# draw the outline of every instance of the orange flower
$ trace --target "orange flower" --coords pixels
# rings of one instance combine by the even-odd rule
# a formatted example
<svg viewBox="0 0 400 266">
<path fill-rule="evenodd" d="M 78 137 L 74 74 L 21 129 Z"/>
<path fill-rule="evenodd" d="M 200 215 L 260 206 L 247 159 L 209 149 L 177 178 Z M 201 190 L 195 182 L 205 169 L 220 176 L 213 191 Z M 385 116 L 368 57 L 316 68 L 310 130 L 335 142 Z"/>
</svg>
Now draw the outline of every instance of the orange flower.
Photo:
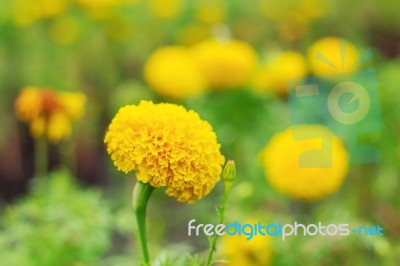
<svg viewBox="0 0 400 266">
<path fill-rule="evenodd" d="M 15 102 L 15 108 L 17 117 L 22 121 L 29 123 L 31 135 L 36 138 L 46 135 L 50 142 L 56 143 L 70 136 L 71 132 L 71 125 L 72 121 L 77 119 L 82 116 L 86 99 L 82 93 L 56 92 L 48 88 L 42 89 L 34 87 L 26 87 L 19 94 Z"/>
</svg>

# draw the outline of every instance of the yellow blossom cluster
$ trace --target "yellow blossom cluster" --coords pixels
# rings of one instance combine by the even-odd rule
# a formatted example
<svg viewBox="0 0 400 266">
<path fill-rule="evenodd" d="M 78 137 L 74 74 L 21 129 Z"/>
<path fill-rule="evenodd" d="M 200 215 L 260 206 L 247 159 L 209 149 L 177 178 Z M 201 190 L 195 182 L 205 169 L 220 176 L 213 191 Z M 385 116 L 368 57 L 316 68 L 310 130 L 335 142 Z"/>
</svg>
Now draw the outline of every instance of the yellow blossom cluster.
<svg viewBox="0 0 400 266">
<path fill-rule="evenodd" d="M 326 37 L 316 41 L 309 49 L 308 54 L 309 62 L 311 70 L 315 75 L 326 75 L 333 74 L 350 72 L 358 69 L 357 61 L 359 58 L 359 54 L 357 49 L 352 43 L 340 38 L 336 37 Z"/>
<path fill-rule="evenodd" d="M 222 90 L 236 88 L 245 85 L 249 80 L 256 66 L 258 59 L 256 52 L 250 45 L 244 42 L 232 40 L 228 41 L 221 41 L 212 39 L 201 42 L 193 47 L 196 58 L 199 65 L 208 82 L 209 86 L 213 88 Z"/>
<path fill-rule="evenodd" d="M 307 74 L 307 65 L 306 60 L 302 54 L 294 51 L 285 51 L 275 55 L 263 65 L 259 67 L 259 68 L 254 77 L 254 81 L 253 85 L 255 90 L 262 91 L 273 91 L 280 95 L 286 95 L 287 91 L 287 82 L 291 79 L 300 79 L 304 78 Z"/>
<path fill-rule="evenodd" d="M 300 200 L 311 201 L 320 199 L 336 192 L 340 187 L 348 171 L 348 154 L 339 138 L 335 136 L 325 127 L 318 125 L 298 125 L 287 129 L 275 135 L 270 141 L 262 153 L 262 163 L 264 167 L 266 176 L 273 187 L 290 197 Z"/>
<path fill-rule="evenodd" d="M 165 103 L 157 104 L 147 101 L 141 101 L 139 105 L 129 105 L 121 108 L 112 121 L 105 136 L 105 141 L 107 149 L 115 166 L 120 170 L 126 173 L 136 170 L 136 178 L 142 182 L 148 183 L 154 187 L 166 187 L 166 194 L 175 198 L 179 201 L 191 203 L 203 197 L 209 193 L 220 179 L 224 158 L 220 152 L 220 146 L 210 124 L 200 118 L 198 114 L 181 106 Z"/>
<path fill-rule="evenodd" d="M 15 108 L 18 119 L 29 123 L 31 135 L 36 138 L 43 136 L 47 137 L 49 141 L 55 143 L 70 136 L 71 132 L 71 125 L 73 121 L 79 118 L 83 115 L 86 98 L 82 93 L 74 92 L 57 92 L 51 89 L 47 88 L 26 87 L 19 94 L 15 102 Z"/>
<path fill-rule="evenodd" d="M 259 92 L 271 91 L 276 93 L 281 96 L 285 96 L 290 88 L 287 83 L 293 80 L 300 81 L 305 78 L 309 72 L 316 76 L 323 78 L 329 78 L 330 74 L 346 73 L 357 70 L 359 67 L 358 63 L 359 55 L 357 48 L 352 43 L 338 37 L 331 36 L 322 38 L 313 43 L 309 48 L 306 57 L 301 53 L 294 51 L 283 51 L 271 54 L 259 65 L 257 70 L 253 76 L 252 83 L 252 88 Z"/>
<path fill-rule="evenodd" d="M 201 92 L 208 88 L 223 90 L 237 88 L 246 84 L 252 75 L 257 62 L 257 55 L 251 46 L 244 42 L 232 40 L 228 41 L 222 41 L 211 39 L 199 43 L 191 47 L 177 46 L 170 46 L 157 49 L 147 60 L 144 73 L 147 82 L 153 90 L 164 97 L 176 99 L 185 99 Z"/>
</svg>

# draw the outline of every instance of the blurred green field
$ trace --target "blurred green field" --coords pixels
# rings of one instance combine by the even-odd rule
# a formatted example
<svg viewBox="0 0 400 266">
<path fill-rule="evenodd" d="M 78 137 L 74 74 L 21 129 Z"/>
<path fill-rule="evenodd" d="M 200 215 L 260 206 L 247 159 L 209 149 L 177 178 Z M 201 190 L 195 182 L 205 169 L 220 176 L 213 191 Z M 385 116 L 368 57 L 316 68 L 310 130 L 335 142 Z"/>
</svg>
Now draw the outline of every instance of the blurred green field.
<svg viewBox="0 0 400 266">
<path fill-rule="evenodd" d="M 196 112 L 213 127 L 224 158 L 235 160 L 237 175 L 231 190 L 225 218 L 227 222 L 260 221 L 266 223 L 347 223 L 353 226 L 383 226 L 384 236 L 296 236 L 283 241 L 275 236 L 248 241 L 223 237 L 218 240 L 214 265 L 251 266 L 278 265 L 388 265 L 400 265 L 400 120 L 400 17 L 400 3 L 393 0 L 372 1 L 294 0 L 275 1 L 263 0 L 238 1 L 204 0 L 2 0 L 0 4 L 0 222 L 0 264 L 10 266 L 27 266 L 140 265 L 142 258 L 135 234 L 135 219 L 132 207 L 132 191 L 136 180 L 134 171 L 127 174 L 117 170 L 108 153 L 104 138 L 110 123 L 122 106 L 148 101 L 181 105 Z M 352 163 L 350 139 L 342 138 L 344 153 L 333 154 L 334 168 L 312 173 L 319 185 L 318 177 L 333 176 L 332 182 L 322 182 L 320 187 L 297 180 L 297 166 L 279 169 L 281 176 L 267 170 L 293 158 L 283 152 L 294 148 L 289 144 L 265 151 L 273 137 L 293 125 L 287 82 L 293 79 L 307 81 L 311 77 L 365 70 L 375 70 L 378 97 L 371 99 L 379 103 L 378 125 L 360 133 L 358 142 L 376 147 L 380 153 L 379 163 Z M 156 189 L 149 203 L 148 218 L 149 249 L 154 265 L 204 265 L 208 250 L 207 236 L 192 237 L 187 234 L 188 222 L 193 218 L 199 223 L 218 223 L 216 208 L 220 205 L 224 188 L 221 180 L 208 195 L 192 204 L 181 203 L 165 194 L 165 188 Z M 314 51 L 324 54 L 334 66 L 317 60 Z M 370 51 L 370 56 L 358 64 L 359 58 Z M 310 112 L 320 112 L 311 106 L 303 106 Z M 336 81 L 320 78 L 330 85 Z M 343 42 L 347 53 L 340 50 Z"/>
</svg>

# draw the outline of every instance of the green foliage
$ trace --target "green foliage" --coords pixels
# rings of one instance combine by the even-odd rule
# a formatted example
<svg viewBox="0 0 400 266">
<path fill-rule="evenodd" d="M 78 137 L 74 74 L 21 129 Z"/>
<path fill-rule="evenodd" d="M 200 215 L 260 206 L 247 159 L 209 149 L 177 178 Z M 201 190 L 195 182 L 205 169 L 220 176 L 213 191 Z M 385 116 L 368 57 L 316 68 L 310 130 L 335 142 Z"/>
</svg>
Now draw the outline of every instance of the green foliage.
<svg viewBox="0 0 400 266">
<path fill-rule="evenodd" d="M 110 244 L 111 214 L 107 205 L 98 192 L 92 189 L 87 191 L 79 188 L 70 175 L 65 172 L 57 172 L 48 176 L 34 180 L 31 193 L 17 203 L 7 208 L 0 222 L 0 261 L 5 262 L 10 266 L 23 266 L 28 265 L 32 266 L 75 265 L 96 265 L 104 252 Z"/>
</svg>

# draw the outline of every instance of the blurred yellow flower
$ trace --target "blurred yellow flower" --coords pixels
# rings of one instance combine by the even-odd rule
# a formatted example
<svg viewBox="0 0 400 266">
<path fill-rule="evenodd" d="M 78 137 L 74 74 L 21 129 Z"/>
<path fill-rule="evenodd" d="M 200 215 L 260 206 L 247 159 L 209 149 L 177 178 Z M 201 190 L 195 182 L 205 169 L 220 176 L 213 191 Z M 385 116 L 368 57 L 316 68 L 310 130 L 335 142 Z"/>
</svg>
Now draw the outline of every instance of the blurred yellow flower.
<svg viewBox="0 0 400 266">
<path fill-rule="evenodd" d="M 202 71 L 207 79 L 210 86 L 216 89 L 230 89 L 242 86 L 247 82 L 252 74 L 257 62 L 257 55 L 253 48 L 247 43 L 239 41 L 229 41 L 207 40 L 194 46 L 193 51 Z"/>
<path fill-rule="evenodd" d="M 309 49 L 308 54 L 308 58 L 311 70 L 314 74 L 319 75 L 324 75 L 342 73 L 350 72 L 358 69 L 357 65 L 357 61 L 359 58 L 359 54 L 357 48 L 351 43 L 343 39 L 336 37 L 325 37 L 314 42 Z"/>
<path fill-rule="evenodd" d="M 45 135 L 51 143 L 56 143 L 70 136 L 71 132 L 71 123 L 83 115 L 86 98 L 82 93 L 56 92 L 50 89 L 41 89 L 34 87 L 26 87 L 19 94 L 15 102 L 15 107 L 16 113 L 19 119 L 30 124 L 31 135 L 36 138 Z"/>
<path fill-rule="evenodd" d="M 266 91 L 270 90 L 275 92 L 281 95 L 285 95 L 287 91 L 287 81 L 291 79 L 300 79 L 305 77 L 307 73 L 307 68 L 306 61 L 303 55 L 297 52 L 291 51 L 286 51 L 278 54 L 269 60 L 267 60 L 266 64 L 260 67 L 258 71 L 256 71 L 253 84 L 255 89 L 261 91 Z"/>
<path fill-rule="evenodd" d="M 196 17 L 199 22 L 207 24 L 213 24 L 220 23 L 225 19 L 226 13 L 225 11 L 226 7 L 224 6 L 224 2 L 220 0 L 204 0 L 202 1 L 198 1 L 197 3 L 198 5 L 196 9 Z"/>
<path fill-rule="evenodd" d="M 189 49 L 182 46 L 169 46 L 167 47 L 159 48 L 149 57 L 145 65 L 144 71 L 145 79 L 153 90 L 164 97 L 176 99 L 185 99 L 200 93 L 206 88 L 205 80 Z"/>
<path fill-rule="evenodd" d="M 166 187 L 166 194 L 175 198 L 179 201 L 191 203 L 203 197 L 209 193 L 220 179 L 224 158 L 220 152 L 220 146 L 210 124 L 200 118 L 198 114 L 193 111 L 187 111 L 184 107 L 165 103 L 157 104 L 147 101 L 141 101 L 139 105 L 129 105 L 121 108 L 112 121 L 105 136 L 105 141 L 107 149 L 115 166 L 120 170 L 126 173 L 135 170 L 137 179 L 154 187 Z"/>
<path fill-rule="evenodd" d="M 325 127 L 318 125 L 297 125 L 275 135 L 270 141 L 261 154 L 262 162 L 267 178 L 272 186 L 292 198 L 301 200 L 310 201 L 320 199 L 336 192 L 341 185 L 348 171 L 348 154 L 339 138 L 335 136 Z"/>
<path fill-rule="evenodd" d="M 171 19 L 175 18 L 180 14 L 184 7 L 185 1 L 183 0 L 167 0 L 169 1 L 161 0 L 149 0 L 150 9 L 153 14 L 158 17 L 162 19 Z"/>
<path fill-rule="evenodd" d="M 34 0 L 36 1 L 28 0 L 12 0 L 13 9 L 13 13 L 14 21 L 19 25 L 23 26 L 27 26 L 37 21 L 48 18 L 57 16 L 66 10 L 69 4 L 69 0 Z"/>
<path fill-rule="evenodd" d="M 229 263 L 222 263 L 222 265 L 227 266 L 263 266 L 270 265 L 273 255 L 272 247 L 271 244 L 272 240 L 270 236 L 263 236 L 259 234 L 253 236 L 250 240 L 246 240 L 247 237 L 244 235 L 238 235 L 230 236 L 226 234 L 222 238 L 222 247 L 224 258 Z M 259 222 L 255 220 L 251 220 L 246 223 L 253 225 Z"/>
</svg>

